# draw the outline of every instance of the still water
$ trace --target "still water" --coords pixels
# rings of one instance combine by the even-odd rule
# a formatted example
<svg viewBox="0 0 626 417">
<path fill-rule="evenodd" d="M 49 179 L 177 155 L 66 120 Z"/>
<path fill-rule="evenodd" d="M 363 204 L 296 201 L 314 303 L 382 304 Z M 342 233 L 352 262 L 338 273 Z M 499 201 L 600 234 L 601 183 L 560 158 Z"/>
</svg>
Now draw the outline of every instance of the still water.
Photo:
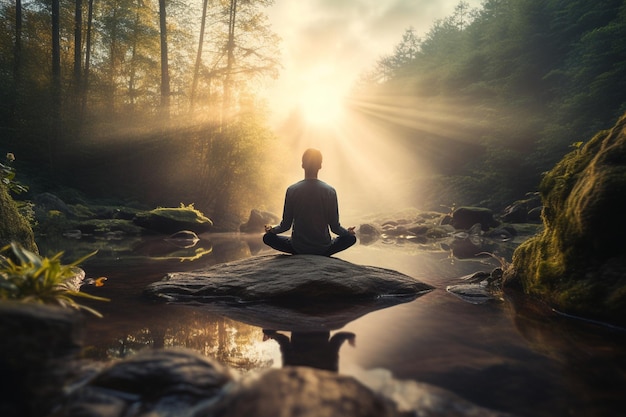
<svg viewBox="0 0 626 417">
<path fill-rule="evenodd" d="M 493 300 L 483 304 L 471 304 L 445 291 L 446 286 L 462 283 L 459 278 L 478 271 L 490 271 L 499 264 L 491 257 L 459 259 L 448 245 L 429 245 L 377 242 L 368 246 L 359 244 L 335 257 L 358 264 L 394 269 L 435 287 L 434 291 L 413 300 L 363 313 L 358 313 L 327 335 L 309 336 L 308 343 L 326 342 L 329 336 L 346 334 L 348 343 L 341 343 L 333 359 L 339 373 L 354 376 L 363 381 L 390 380 L 400 387 L 411 381 L 430 384 L 448 390 L 477 405 L 519 416 L 617 416 L 626 413 L 626 331 L 561 317 L 538 305 L 520 305 L 509 300 Z M 192 349 L 217 360 L 242 373 L 273 367 L 281 367 L 284 359 L 276 339 L 291 337 L 292 344 L 307 338 L 292 328 L 270 332 L 254 325 L 254 317 L 247 319 L 205 306 L 178 306 L 151 302 L 142 297 L 142 291 L 149 283 L 160 280 L 167 272 L 189 270 L 258 255 L 271 254 L 260 242 L 260 235 L 207 234 L 192 248 L 182 249 L 173 247 L 159 238 L 92 242 L 65 240 L 41 243 L 43 253 L 65 250 L 64 260 L 71 261 L 97 246 L 99 253 L 82 265 L 89 277 L 107 276 L 106 286 L 85 288 L 86 292 L 110 298 L 110 302 L 90 302 L 105 318 L 87 317 L 84 357 L 103 361 L 123 357 L 144 348 L 177 346 Z M 304 353 L 313 366 L 322 360 L 322 348 Z M 511 247 L 495 249 L 510 259 Z"/>
</svg>

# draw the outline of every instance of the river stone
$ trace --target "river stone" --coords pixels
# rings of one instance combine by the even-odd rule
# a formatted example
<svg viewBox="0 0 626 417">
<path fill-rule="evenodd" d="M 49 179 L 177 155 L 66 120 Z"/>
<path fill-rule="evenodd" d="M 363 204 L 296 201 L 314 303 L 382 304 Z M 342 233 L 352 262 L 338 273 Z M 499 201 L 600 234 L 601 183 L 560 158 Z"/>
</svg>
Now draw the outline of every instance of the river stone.
<svg viewBox="0 0 626 417">
<path fill-rule="evenodd" d="M 493 213 L 489 208 L 475 207 L 459 207 L 452 213 L 452 226 L 456 229 L 461 229 L 465 230 L 469 229 L 476 224 L 480 224 L 483 231 L 489 230 L 490 228 L 498 226 L 499 222 L 494 219 Z"/>
<path fill-rule="evenodd" d="M 297 302 L 301 300 L 369 299 L 384 296 L 410 295 L 432 290 L 432 286 L 396 271 L 377 267 L 358 265 L 336 258 L 313 255 L 268 255 L 248 258 L 228 263 L 216 265 L 198 271 L 170 273 L 161 281 L 150 284 L 144 292 L 149 297 L 182 302 L 210 302 L 218 298 L 227 298 L 245 301 L 280 300 Z"/>
<path fill-rule="evenodd" d="M 272 225 L 276 224 L 281 221 L 276 215 L 270 212 L 253 209 L 250 213 L 248 221 L 245 223 L 240 225 L 240 231 L 244 233 L 251 233 L 264 232 L 264 225 Z"/>
<path fill-rule="evenodd" d="M 263 373 L 259 378 L 246 380 L 214 409 L 209 405 L 204 409 L 200 408 L 194 416 L 247 417 L 269 416 L 280 417 L 383 417 L 399 415 L 393 405 L 381 396 L 376 394 L 352 377 L 339 375 L 330 371 L 320 370 L 304 367 L 290 367 L 282 369 L 273 369 Z"/>
<path fill-rule="evenodd" d="M 219 397 L 227 385 L 234 381 L 232 374 L 226 367 L 191 350 L 177 348 L 168 349 L 143 350 L 135 355 L 115 363 L 92 378 L 86 384 L 74 389 L 55 416 L 62 417 L 76 416 L 89 417 L 120 417 L 141 416 L 178 417 L 188 415 L 193 406 L 204 400 Z"/>
<path fill-rule="evenodd" d="M 471 283 L 469 284 L 465 284 L 451 285 L 446 287 L 446 291 L 471 304 L 483 304 L 495 298 L 486 286 L 479 283 Z"/>
</svg>

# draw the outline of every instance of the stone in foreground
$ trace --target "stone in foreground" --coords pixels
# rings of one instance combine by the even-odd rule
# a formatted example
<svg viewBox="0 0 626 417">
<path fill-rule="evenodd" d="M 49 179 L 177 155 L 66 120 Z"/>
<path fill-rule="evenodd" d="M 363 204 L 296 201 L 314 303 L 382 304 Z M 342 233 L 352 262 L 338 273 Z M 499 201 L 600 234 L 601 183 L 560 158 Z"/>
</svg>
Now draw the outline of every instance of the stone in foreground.
<svg viewBox="0 0 626 417">
<path fill-rule="evenodd" d="M 53 415 L 57 417 L 209 417 L 255 417 L 259 416 L 296 417 L 401 417 L 410 416 L 511 417 L 505 414 L 482 408 L 466 401 L 452 393 L 437 387 L 409 380 L 397 380 L 386 370 L 361 371 L 359 376 L 349 376 L 303 366 L 261 370 L 239 376 L 215 361 L 187 349 L 152 349 L 142 351 L 133 356 L 108 364 L 88 377 L 67 386 L 65 394 Z"/>
<path fill-rule="evenodd" d="M 149 285 L 144 292 L 149 297 L 178 302 L 209 302 L 219 299 L 232 299 L 242 301 L 258 301 L 277 300 L 290 301 L 323 299 L 327 300 L 340 299 L 372 299 L 376 297 L 413 295 L 433 290 L 432 286 L 396 271 L 377 267 L 357 265 L 340 259 L 313 255 L 268 255 L 249 258 L 233 262 L 216 265 L 202 270 L 188 272 L 170 273 L 163 280 Z"/>
</svg>

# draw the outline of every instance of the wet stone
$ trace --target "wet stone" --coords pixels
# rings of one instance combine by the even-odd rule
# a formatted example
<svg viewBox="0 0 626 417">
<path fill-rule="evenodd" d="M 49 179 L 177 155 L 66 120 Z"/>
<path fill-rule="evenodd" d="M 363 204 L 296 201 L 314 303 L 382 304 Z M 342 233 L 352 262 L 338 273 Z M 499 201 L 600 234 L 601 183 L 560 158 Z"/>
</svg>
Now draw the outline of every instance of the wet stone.
<svg viewBox="0 0 626 417">
<path fill-rule="evenodd" d="M 340 259 L 313 255 L 269 255 L 249 258 L 233 262 L 215 265 L 205 269 L 189 272 L 170 273 L 161 281 L 150 284 L 144 292 L 148 297 L 175 302 L 211 302 L 218 298 L 228 298 L 244 301 L 287 300 L 346 299 L 371 299 L 384 296 L 413 295 L 432 290 L 433 287 L 397 271 L 377 267 L 357 265 Z"/>
</svg>

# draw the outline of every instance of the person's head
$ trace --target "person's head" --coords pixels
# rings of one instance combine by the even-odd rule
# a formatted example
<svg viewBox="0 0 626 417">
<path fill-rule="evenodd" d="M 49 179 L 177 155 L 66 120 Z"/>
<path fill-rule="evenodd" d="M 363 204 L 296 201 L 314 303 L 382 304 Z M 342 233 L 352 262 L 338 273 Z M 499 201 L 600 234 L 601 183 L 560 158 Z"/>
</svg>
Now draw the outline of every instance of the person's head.
<svg viewBox="0 0 626 417">
<path fill-rule="evenodd" d="M 310 174 L 315 174 L 321 169 L 322 161 L 322 155 L 320 151 L 316 149 L 310 148 L 303 153 L 302 159 L 302 167 L 305 171 L 305 173 Z"/>
</svg>

